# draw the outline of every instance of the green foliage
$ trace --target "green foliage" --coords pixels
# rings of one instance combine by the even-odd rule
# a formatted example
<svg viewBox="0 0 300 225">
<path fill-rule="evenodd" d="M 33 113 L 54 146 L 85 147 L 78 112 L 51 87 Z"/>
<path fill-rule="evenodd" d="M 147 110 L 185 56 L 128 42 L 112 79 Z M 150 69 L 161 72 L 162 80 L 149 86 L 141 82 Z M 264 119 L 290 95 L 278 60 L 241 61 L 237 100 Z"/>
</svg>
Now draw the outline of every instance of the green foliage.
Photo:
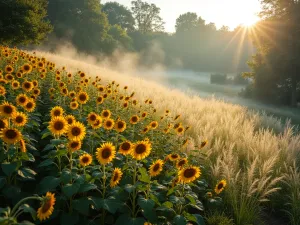
<svg viewBox="0 0 300 225">
<path fill-rule="evenodd" d="M 46 8 L 47 8 L 47 0 L 34 1 L 36 0 L 2 0 L 0 3 L 0 43 L 8 45 L 18 45 L 37 44 L 46 38 L 47 34 L 52 31 L 52 27 L 49 22 L 45 18 L 47 14 Z"/>
<path fill-rule="evenodd" d="M 209 225 L 235 225 L 232 219 L 228 218 L 226 215 L 217 213 L 215 213 L 211 215 L 206 218 L 206 224 Z"/>
<path fill-rule="evenodd" d="M 125 7 L 117 2 L 108 2 L 104 4 L 102 8 L 102 11 L 106 13 L 108 19 L 110 24 L 113 26 L 114 25 L 119 25 L 128 32 L 130 32 L 134 30 L 135 20 L 130 10 Z"/>
</svg>

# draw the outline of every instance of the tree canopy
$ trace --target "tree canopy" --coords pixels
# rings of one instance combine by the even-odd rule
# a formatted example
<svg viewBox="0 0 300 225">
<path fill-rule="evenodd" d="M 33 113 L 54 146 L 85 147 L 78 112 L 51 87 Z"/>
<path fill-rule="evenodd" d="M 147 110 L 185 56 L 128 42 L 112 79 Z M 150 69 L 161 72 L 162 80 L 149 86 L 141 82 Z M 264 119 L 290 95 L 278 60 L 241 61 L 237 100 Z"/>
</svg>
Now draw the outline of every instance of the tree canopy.
<svg viewBox="0 0 300 225">
<path fill-rule="evenodd" d="M 24 45 L 32 43 L 37 44 L 46 38 L 48 33 L 52 32 L 52 27 L 50 24 L 50 22 L 45 19 L 47 14 L 47 0 L 41 0 L 37 1 L 33 0 L 0 0 L 0 41 L 2 44 L 13 45 L 17 45 L 21 44 Z"/>
</svg>

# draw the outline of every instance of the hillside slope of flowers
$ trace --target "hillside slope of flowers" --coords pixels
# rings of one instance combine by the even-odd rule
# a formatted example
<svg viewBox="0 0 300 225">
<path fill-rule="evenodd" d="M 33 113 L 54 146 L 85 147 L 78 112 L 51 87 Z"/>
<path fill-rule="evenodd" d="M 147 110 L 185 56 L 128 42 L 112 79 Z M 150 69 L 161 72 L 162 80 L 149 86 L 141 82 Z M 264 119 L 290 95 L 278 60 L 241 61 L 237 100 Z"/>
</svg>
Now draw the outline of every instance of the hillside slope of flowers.
<svg viewBox="0 0 300 225">
<path fill-rule="evenodd" d="M 205 179 L 206 169 L 203 165 L 198 149 L 187 155 L 185 151 L 190 138 L 186 134 L 189 126 L 182 123 L 180 115 L 173 115 L 167 108 L 160 114 L 153 106 L 152 99 L 146 99 L 142 102 L 137 100 L 127 86 L 121 86 L 115 81 L 107 82 L 96 76 L 91 76 L 82 71 L 70 74 L 65 67 L 58 68 L 55 64 L 33 54 L 29 54 L 15 48 L 0 47 L 0 143 L 1 147 L 0 158 L 1 167 L 0 176 L 0 224 L 61 224 L 65 225 L 90 224 L 204 224 L 205 210 L 213 210 L 221 205 L 220 195 L 227 184 L 225 180 L 218 181 L 215 187 L 210 187 Z M 199 148 L 204 148 L 207 142 L 203 141 Z"/>
</svg>

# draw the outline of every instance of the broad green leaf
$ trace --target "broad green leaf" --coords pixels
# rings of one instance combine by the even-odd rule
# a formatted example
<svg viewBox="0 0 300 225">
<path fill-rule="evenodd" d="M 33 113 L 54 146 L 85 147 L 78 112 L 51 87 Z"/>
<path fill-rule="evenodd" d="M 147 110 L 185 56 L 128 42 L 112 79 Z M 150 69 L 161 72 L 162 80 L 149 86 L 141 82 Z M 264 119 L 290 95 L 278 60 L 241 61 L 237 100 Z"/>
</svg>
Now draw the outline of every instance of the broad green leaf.
<svg viewBox="0 0 300 225">
<path fill-rule="evenodd" d="M 89 214 L 89 210 L 91 202 L 87 197 L 82 197 L 84 198 L 77 199 L 72 201 L 72 205 L 74 209 L 78 211 L 80 213 L 88 216 Z"/>
<path fill-rule="evenodd" d="M 72 184 L 67 184 L 63 186 L 62 190 L 65 195 L 69 198 L 71 198 L 74 194 L 78 193 L 79 187 L 80 189 L 80 184 L 76 182 Z"/>
<path fill-rule="evenodd" d="M 53 164 L 53 159 L 47 159 L 43 161 L 37 166 L 40 167 L 45 167 L 50 165 Z"/>
<path fill-rule="evenodd" d="M 116 225 L 144 225 L 144 224 L 146 221 L 142 218 L 131 218 L 129 215 L 125 214 L 124 214 L 119 217 L 118 218 L 115 224 Z"/>
<path fill-rule="evenodd" d="M 91 201 L 92 200 L 94 204 L 97 209 L 101 209 L 103 208 L 111 213 L 116 213 L 116 211 L 120 208 L 124 206 L 124 205 L 121 201 L 114 199 L 104 199 L 96 197 L 91 197 Z"/>
<path fill-rule="evenodd" d="M 19 170 L 18 171 L 18 175 L 27 180 L 35 180 L 35 178 L 36 172 L 26 167 L 27 168 L 22 168 Z"/>
<path fill-rule="evenodd" d="M 134 186 L 131 184 L 126 184 L 124 188 L 128 193 L 130 193 L 134 191 L 135 190 L 135 186 Z"/>
<path fill-rule="evenodd" d="M 3 163 L 2 162 L 1 167 L 4 173 L 8 176 L 12 175 L 15 171 L 16 173 L 19 167 L 19 164 L 16 162 L 9 163 L 7 162 L 8 163 Z"/>
<path fill-rule="evenodd" d="M 0 177 L 0 188 L 1 190 L 2 186 L 3 188 L 6 183 L 6 178 L 4 177 Z"/>
<path fill-rule="evenodd" d="M 176 225 L 186 225 L 187 223 L 186 218 L 185 220 L 184 216 L 180 215 L 176 215 L 174 218 L 173 223 Z"/>
<path fill-rule="evenodd" d="M 49 131 L 47 132 L 46 132 L 42 135 L 41 139 L 45 139 L 47 137 L 51 135 L 51 132 Z"/>
<path fill-rule="evenodd" d="M 151 199 L 146 199 L 142 197 L 139 197 L 138 201 L 138 205 L 144 210 L 152 210 L 155 205 L 155 202 Z"/>
<path fill-rule="evenodd" d="M 24 212 L 30 213 L 34 221 L 35 219 L 36 221 L 36 210 L 31 207 L 31 206 L 27 204 L 24 204 L 19 207 L 19 208 L 24 210 Z"/>
<path fill-rule="evenodd" d="M 44 178 L 43 178 L 39 185 L 38 190 L 39 193 L 46 193 L 44 192 L 55 190 L 56 188 L 60 183 L 60 178 L 57 178 L 52 176 L 48 176 Z"/>
<path fill-rule="evenodd" d="M 61 182 L 65 184 L 70 183 L 72 179 L 72 175 L 69 169 L 65 169 L 62 171 L 61 178 Z"/>
<path fill-rule="evenodd" d="M 193 214 L 196 218 L 197 221 L 196 221 L 198 225 L 205 225 L 205 224 L 204 220 L 202 216 L 198 214 Z"/>
<path fill-rule="evenodd" d="M 89 183 L 85 183 L 81 185 L 79 190 L 78 193 L 87 192 L 91 190 L 97 189 L 97 185 Z"/>
<path fill-rule="evenodd" d="M 165 201 L 162 205 L 168 208 L 173 208 L 173 203 L 168 201 L 166 203 Z"/>
<path fill-rule="evenodd" d="M 55 146 L 52 144 L 47 144 L 43 150 L 43 151 L 47 151 L 50 150 L 55 149 Z"/>
<path fill-rule="evenodd" d="M 168 196 L 174 193 L 175 189 L 176 188 L 172 188 L 168 190 L 167 195 Z"/>
<path fill-rule="evenodd" d="M 189 194 L 188 193 L 185 197 L 192 203 L 190 204 L 196 204 L 196 201 L 197 197 L 195 200 L 195 197 Z"/>
<path fill-rule="evenodd" d="M 142 167 L 143 168 L 139 168 L 139 170 L 140 174 L 138 178 L 139 178 L 140 181 L 146 183 L 150 183 L 151 178 L 149 174 L 147 172 L 146 168 Z"/>
</svg>

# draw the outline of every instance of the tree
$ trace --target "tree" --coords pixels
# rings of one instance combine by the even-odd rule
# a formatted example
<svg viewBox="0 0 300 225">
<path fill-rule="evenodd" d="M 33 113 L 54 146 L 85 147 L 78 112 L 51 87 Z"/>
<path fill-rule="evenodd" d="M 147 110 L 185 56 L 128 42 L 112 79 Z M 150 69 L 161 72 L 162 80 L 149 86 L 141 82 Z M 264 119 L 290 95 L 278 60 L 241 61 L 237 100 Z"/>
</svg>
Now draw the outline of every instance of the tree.
<svg viewBox="0 0 300 225">
<path fill-rule="evenodd" d="M 0 41 L 2 44 L 13 45 L 20 45 L 18 44 L 26 45 L 32 43 L 36 44 L 39 43 L 46 38 L 48 33 L 52 32 L 52 27 L 50 24 L 50 22 L 45 19 L 47 12 L 46 10 L 47 6 L 47 1 L 45 0 L 35 1 L 37 0 L 0 0 Z"/>
<path fill-rule="evenodd" d="M 198 17 L 196 13 L 195 13 L 187 12 L 189 13 L 182 14 L 176 19 L 176 23 L 175 28 L 176 28 L 176 32 L 185 32 L 194 29 L 197 25 L 198 21 Z"/>
<path fill-rule="evenodd" d="M 298 97 L 300 99 L 300 23 L 300 2 L 296 0 L 262 0 L 262 10 L 260 14 L 262 21 L 257 24 L 257 28 L 255 30 L 255 44 L 258 50 L 258 52 L 249 63 L 249 65 L 252 69 L 252 73 L 246 73 L 243 75 L 251 77 L 254 81 L 253 95 L 260 99 L 267 101 L 271 101 L 275 99 L 277 103 L 286 104 L 296 106 Z"/>
<path fill-rule="evenodd" d="M 71 41 L 79 50 L 85 51 L 91 53 L 95 53 L 105 49 L 104 41 L 108 36 L 109 24 L 105 13 L 101 11 L 100 1 L 96 0 L 74 0 L 70 1 L 60 0 L 50 0 L 48 8 L 49 18 L 54 26 L 54 31 L 55 35 L 59 38 L 64 38 Z"/>
<path fill-rule="evenodd" d="M 135 20 L 132 15 L 131 11 L 124 6 L 116 2 L 108 2 L 104 4 L 102 8 L 102 11 L 106 13 L 108 19 L 110 24 L 113 25 L 119 25 L 124 29 L 127 31 L 131 32 L 134 30 Z"/>
<path fill-rule="evenodd" d="M 133 1 L 131 2 L 132 6 L 131 9 L 134 17 L 136 21 L 138 30 L 143 33 L 154 32 L 159 32 L 164 30 L 164 23 L 162 19 L 159 14 L 160 14 L 160 8 L 158 7 L 154 4 L 149 4 L 140 0 L 136 0 L 138 1 Z"/>
</svg>

